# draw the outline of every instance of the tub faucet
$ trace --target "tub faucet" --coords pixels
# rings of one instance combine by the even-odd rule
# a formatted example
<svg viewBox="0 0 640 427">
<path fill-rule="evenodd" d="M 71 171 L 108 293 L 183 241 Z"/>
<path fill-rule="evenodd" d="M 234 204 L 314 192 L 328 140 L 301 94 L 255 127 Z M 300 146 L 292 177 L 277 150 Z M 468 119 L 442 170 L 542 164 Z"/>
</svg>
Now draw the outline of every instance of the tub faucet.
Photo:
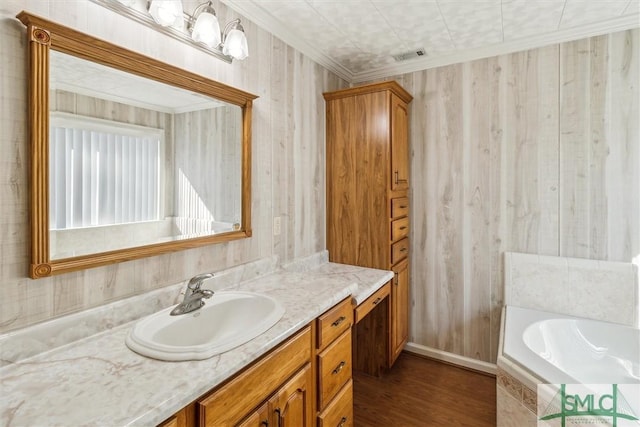
<svg viewBox="0 0 640 427">
<path fill-rule="evenodd" d="M 210 298 L 214 293 L 213 291 L 206 289 L 201 289 L 202 282 L 214 276 L 211 272 L 203 274 L 197 275 L 190 279 L 186 289 L 183 301 L 174 308 L 170 313 L 172 316 L 185 314 L 199 309 L 204 306 L 205 302 L 204 300 Z"/>
</svg>

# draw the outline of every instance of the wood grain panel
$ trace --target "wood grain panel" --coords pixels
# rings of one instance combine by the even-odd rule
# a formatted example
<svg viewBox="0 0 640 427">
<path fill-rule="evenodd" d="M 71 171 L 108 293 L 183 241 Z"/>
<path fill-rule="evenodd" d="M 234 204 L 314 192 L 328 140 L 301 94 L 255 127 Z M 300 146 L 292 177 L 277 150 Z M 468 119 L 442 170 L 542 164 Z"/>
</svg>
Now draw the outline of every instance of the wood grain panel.
<svg viewBox="0 0 640 427">
<path fill-rule="evenodd" d="M 609 45 L 609 52 L 608 119 L 604 119 L 608 126 L 608 144 L 610 154 L 607 160 L 606 177 L 608 224 L 607 245 L 608 260 L 627 260 L 640 253 L 640 197 L 628 197 L 640 193 L 640 130 L 638 119 L 640 115 L 640 86 L 637 82 L 640 78 L 640 29 L 613 34 L 605 38 Z"/>
<path fill-rule="evenodd" d="M 356 145 L 348 143 L 357 137 L 348 126 L 346 118 L 351 116 L 349 112 L 354 111 L 356 98 L 343 98 L 330 104 L 327 113 L 327 161 L 326 177 L 327 181 L 327 218 L 337 218 L 346 223 L 358 223 L 355 219 L 357 214 L 356 203 L 357 181 L 355 176 L 356 166 Z M 354 227 L 342 228 L 336 219 L 327 222 L 327 246 L 334 249 L 329 253 L 330 260 L 339 259 L 344 263 L 356 263 L 358 250 L 355 246 L 358 229 Z M 342 203 L 336 202 L 342 199 Z"/>
<path fill-rule="evenodd" d="M 438 111 L 436 103 L 438 98 L 437 85 L 434 72 L 414 73 L 414 103 L 411 109 L 411 141 L 413 153 L 411 170 L 412 178 L 412 192 L 411 209 L 412 225 L 410 239 L 412 243 L 411 268 L 412 285 L 410 290 L 412 303 L 410 314 L 410 341 L 436 347 L 436 338 L 439 328 L 437 317 L 438 313 L 435 280 L 435 257 L 429 256 L 435 253 L 435 242 L 436 218 L 435 214 L 436 201 L 434 179 L 438 162 L 433 149 L 433 144 L 436 140 L 437 129 L 435 125 Z"/>
<path fill-rule="evenodd" d="M 589 126 L 588 140 L 589 164 L 589 229 L 589 258 L 596 259 L 604 259 L 608 256 L 607 249 L 608 234 L 607 185 L 606 174 L 609 151 L 609 139 L 607 133 L 607 118 L 609 114 L 607 100 L 607 89 L 609 82 L 608 64 L 609 46 L 607 38 L 600 37 L 589 40 L 590 44 L 589 88 L 590 110 L 587 119 Z"/>
<path fill-rule="evenodd" d="M 437 132 L 436 140 L 431 142 L 433 146 L 433 153 L 439 161 L 435 169 L 434 183 L 437 201 L 434 212 L 436 223 L 434 238 L 435 242 L 435 281 L 438 285 L 436 289 L 437 318 L 438 330 L 448 330 L 447 334 L 437 334 L 436 341 L 438 349 L 461 354 L 464 350 L 464 293 L 463 270 L 463 237 L 460 231 L 462 224 L 462 213 L 464 209 L 463 192 L 463 165 L 462 150 L 463 142 L 461 109 L 462 103 L 462 65 L 455 65 L 435 70 L 438 90 L 438 99 L 436 103 L 438 113 L 436 122 L 427 124 L 435 127 Z"/>
<path fill-rule="evenodd" d="M 390 186 L 392 191 L 408 190 L 409 186 L 409 164 L 408 160 L 409 156 L 408 131 L 408 108 L 406 102 L 396 95 L 394 93 L 391 97 L 390 116 L 392 137 L 391 135 L 392 144 L 390 156 L 391 158 L 391 167 L 389 176 L 391 180 Z"/>
<path fill-rule="evenodd" d="M 389 136 L 390 117 L 389 113 L 390 99 L 390 92 L 378 92 L 354 97 L 355 106 L 348 119 L 362 124 L 356 130 L 356 134 L 352 140 L 358 153 L 358 161 L 355 166 L 356 186 L 355 198 L 358 209 L 354 214 L 358 217 L 357 231 L 360 236 L 371 236 L 367 239 L 359 238 L 359 245 L 356 249 L 356 256 L 355 265 L 378 268 L 389 264 L 388 238 L 381 238 L 380 230 L 387 230 L 389 225 L 388 198 L 384 191 L 373 191 L 369 189 L 378 189 L 387 188 L 390 174 L 389 157 Z"/>
<path fill-rule="evenodd" d="M 505 97 L 507 92 L 506 65 L 506 56 L 488 58 L 489 74 L 489 90 L 492 95 L 490 119 L 490 163 L 489 180 L 490 188 L 489 192 L 490 202 L 490 244 L 488 248 L 490 255 L 490 270 L 489 283 L 477 283 L 476 285 L 490 288 L 490 329 L 482 331 L 481 335 L 488 336 L 490 356 L 487 360 L 496 360 L 502 307 L 504 299 L 503 257 L 502 255 L 506 242 L 503 238 L 504 234 L 504 222 L 506 208 L 503 202 L 502 181 L 503 165 L 507 162 L 503 158 L 502 153 L 505 142 L 504 135 L 504 130 L 507 126 Z"/>
<path fill-rule="evenodd" d="M 490 183 L 492 166 L 491 161 L 491 135 L 490 131 L 476 132 L 477 129 L 491 130 L 491 104 L 499 101 L 489 82 L 490 65 L 488 60 L 479 60 L 465 65 L 464 74 L 464 87 L 465 93 L 463 105 L 464 129 L 463 160 L 464 166 L 464 192 L 465 206 L 463 222 L 464 248 L 465 322 L 468 326 L 464 331 L 464 353 L 484 361 L 490 357 L 490 341 L 484 331 L 490 328 L 491 308 L 490 287 L 483 285 L 490 282 L 490 230 L 491 204 Z"/>
<path fill-rule="evenodd" d="M 560 204 L 560 255 L 564 256 L 588 258 L 589 254 L 589 204 L 589 164 L 590 160 L 589 145 L 590 62 L 589 39 L 563 44 L 560 49 L 561 60 L 560 75 L 560 157 Z"/>
</svg>

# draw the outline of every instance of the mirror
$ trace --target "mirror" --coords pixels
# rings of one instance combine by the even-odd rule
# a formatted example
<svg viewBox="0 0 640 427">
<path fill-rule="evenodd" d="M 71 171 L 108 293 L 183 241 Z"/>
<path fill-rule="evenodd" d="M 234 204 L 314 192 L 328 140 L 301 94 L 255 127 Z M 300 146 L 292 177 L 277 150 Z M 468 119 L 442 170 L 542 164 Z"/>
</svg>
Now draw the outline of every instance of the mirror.
<svg viewBox="0 0 640 427">
<path fill-rule="evenodd" d="M 32 180 L 32 262 L 30 276 L 35 278 L 251 236 L 250 213 L 251 106 L 255 96 L 110 44 L 22 11 L 17 17 L 28 27 L 30 58 L 30 100 Z"/>
</svg>

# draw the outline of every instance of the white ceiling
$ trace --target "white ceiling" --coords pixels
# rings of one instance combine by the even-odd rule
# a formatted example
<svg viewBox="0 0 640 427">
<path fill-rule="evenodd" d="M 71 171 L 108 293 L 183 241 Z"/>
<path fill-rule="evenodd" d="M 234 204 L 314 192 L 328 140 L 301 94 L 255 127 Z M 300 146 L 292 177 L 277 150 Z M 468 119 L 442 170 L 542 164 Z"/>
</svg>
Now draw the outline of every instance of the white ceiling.
<svg viewBox="0 0 640 427">
<path fill-rule="evenodd" d="M 221 0 L 233 9 L 350 82 L 364 81 L 412 71 L 537 47 L 591 36 L 640 27 L 640 0 Z M 397 63 L 391 56 L 420 48 L 425 48 L 426 56 Z"/>
</svg>

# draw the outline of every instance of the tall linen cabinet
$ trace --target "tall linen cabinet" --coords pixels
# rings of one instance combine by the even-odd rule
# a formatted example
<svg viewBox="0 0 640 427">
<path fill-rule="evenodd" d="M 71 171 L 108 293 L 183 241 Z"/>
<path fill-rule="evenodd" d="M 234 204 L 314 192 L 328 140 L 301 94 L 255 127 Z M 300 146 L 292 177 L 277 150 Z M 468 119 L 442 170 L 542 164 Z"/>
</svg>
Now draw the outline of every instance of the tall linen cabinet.
<svg viewBox="0 0 640 427">
<path fill-rule="evenodd" d="M 408 106 L 413 97 L 394 80 L 325 93 L 326 106 L 327 196 L 327 244 L 330 261 L 334 262 L 395 271 L 395 276 L 392 282 L 385 329 L 388 342 L 385 350 L 387 354 L 386 366 L 390 367 L 401 352 L 408 339 L 409 253 L 409 175 Z"/>
</svg>

